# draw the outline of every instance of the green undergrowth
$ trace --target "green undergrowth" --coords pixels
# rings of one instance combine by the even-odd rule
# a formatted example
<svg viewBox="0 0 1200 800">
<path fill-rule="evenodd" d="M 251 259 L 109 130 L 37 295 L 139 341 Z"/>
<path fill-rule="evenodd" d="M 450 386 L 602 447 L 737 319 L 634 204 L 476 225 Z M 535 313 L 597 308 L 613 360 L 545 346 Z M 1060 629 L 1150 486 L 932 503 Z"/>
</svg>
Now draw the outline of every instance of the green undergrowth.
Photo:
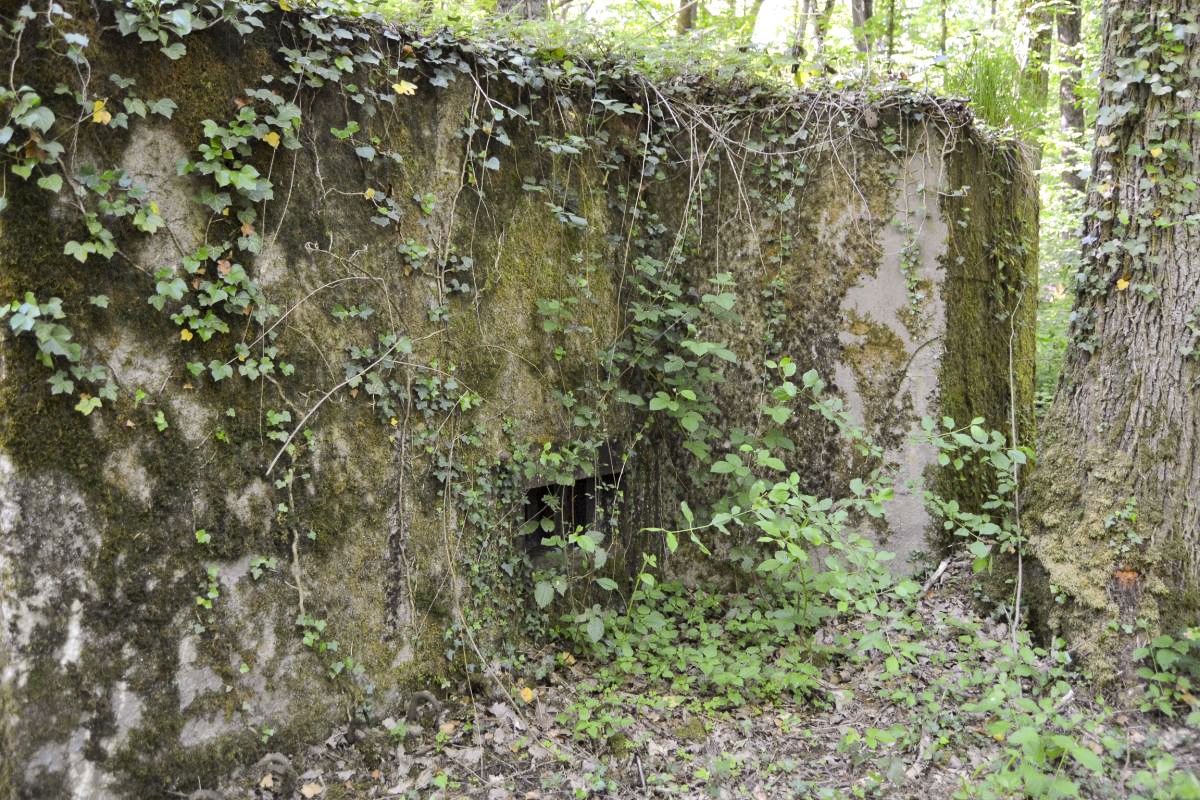
<svg viewBox="0 0 1200 800">
<path fill-rule="evenodd" d="M 891 478 L 883 468 L 838 500 L 800 494 L 792 481 L 754 481 L 715 503 L 729 509 L 702 525 L 664 533 L 671 547 L 685 536 L 696 546 L 728 525 L 755 529 L 761 547 L 729 565 L 758 575 L 754 592 L 731 592 L 703 582 L 658 582 L 644 568 L 623 610 L 606 611 L 604 636 L 583 636 L 573 616 L 563 616 L 557 632 L 595 665 L 593 677 L 580 686 L 578 699 L 560 716 L 580 740 L 620 754 L 647 743 L 638 721 L 641 707 L 682 708 L 698 716 L 676 736 L 705 738 L 704 720 L 796 707 L 811 722 L 850 707 L 872 722 L 843 726 L 837 751 L 849 759 L 858 778 L 849 795 L 809 786 L 793 789 L 814 796 L 889 797 L 927 770 L 952 770 L 960 783 L 953 796 L 967 798 L 1048 797 L 1197 798 L 1200 785 L 1193 765 L 1179 766 L 1168 740 L 1174 725 L 1200 726 L 1200 702 L 1192 692 L 1200 673 L 1196 629 L 1149 640 L 1134 656 L 1142 661 L 1136 690 L 1115 707 L 1090 689 L 1090 678 L 1077 670 L 1060 639 L 1039 647 L 1021 622 L 1021 586 L 1008 582 L 1009 600 L 991 605 L 991 619 L 980 618 L 964 599 L 956 606 L 938 605 L 914 579 L 895 579 L 887 569 L 888 555 L 854 532 L 859 514 L 877 514 L 888 503 Z M 982 418 L 960 427 L 950 418 L 923 423 L 924 436 L 945 466 L 961 471 L 973 462 L 995 474 L 992 493 L 976 513 L 926 491 L 925 502 L 951 535 L 963 539 L 973 574 L 957 576 L 952 592 L 978 596 L 1001 564 L 1020 556 L 1024 538 L 1015 514 L 1026 450 L 1008 447 L 1005 435 L 984 429 Z M 853 443 L 869 451 L 872 439 L 843 416 L 837 403 L 823 396 L 821 379 L 810 373 L 802 377 L 811 411 L 827 414 Z M 1128 720 L 1140 712 L 1150 712 L 1149 735 L 1131 733 Z M 684 520 L 694 516 L 684 503 Z"/>
<path fill-rule="evenodd" d="M 1118 710 L 1090 693 L 1088 676 L 1078 672 L 1058 640 L 1050 650 L 1033 645 L 1024 630 L 1014 639 L 997 635 L 994 620 L 923 607 L 921 597 L 892 595 L 887 623 L 874 614 L 839 616 L 826 638 L 782 632 L 770 621 L 776 609 L 762 599 L 664 584 L 629 611 L 625 631 L 589 652 L 591 677 L 579 683 L 576 700 L 558 716 L 582 745 L 618 756 L 644 748 L 656 735 L 637 723 L 649 711 L 685 721 L 670 728 L 677 741 L 705 741 L 710 731 L 737 716 L 768 714 L 791 720 L 781 734 L 795 735 L 853 708 L 855 723 L 841 726 L 836 751 L 849 762 L 855 788 L 845 791 L 797 780 L 790 785 L 795 797 L 891 797 L 915 792 L 914 775 L 948 770 L 958 777 L 955 798 L 1080 797 L 1184 799 L 1200 797 L 1200 781 L 1193 770 L 1178 766 L 1165 717 L 1144 734 L 1129 727 L 1133 709 Z M 1170 715 L 1186 714 L 1190 704 L 1177 694 Z M 666 786 L 679 777 L 670 770 L 654 778 Z M 1200 712 L 1192 710 L 1186 724 L 1196 726 Z M 1152 702 L 1158 691 L 1152 687 L 1143 696 Z M 1180 672 L 1172 672 L 1170 681 L 1187 680 Z"/>
</svg>

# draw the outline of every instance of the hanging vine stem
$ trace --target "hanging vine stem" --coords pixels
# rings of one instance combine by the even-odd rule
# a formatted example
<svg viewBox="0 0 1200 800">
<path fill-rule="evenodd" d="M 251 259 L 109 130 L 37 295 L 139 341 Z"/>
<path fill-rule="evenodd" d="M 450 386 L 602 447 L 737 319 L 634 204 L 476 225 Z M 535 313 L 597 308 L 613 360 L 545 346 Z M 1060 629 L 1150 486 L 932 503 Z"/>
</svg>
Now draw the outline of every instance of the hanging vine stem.
<svg viewBox="0 0 1200 800">
<path fill-rule="evenodd" d="M 308 411 L 289 435 L 271 462 L 264 474 L 269 476 L 280 458 L 292 441 L 312 416 L 333 394 L 361 377 L 387 359 L 402 343 L 406 342 L 410 345 L 418 341 L 438 336 L 446 331 L 439 329 L 416 340 L 408 340 L 404 337 L 400 338 L 382 353 L 376 360 L 328 390 Z M 405 362 L 397 362 L 420 369 L 422 365 Z"/>
<path fill-rule="evenodd" d="M 1018 634 L 1020 619 L 1021 596 L 1023 589 L 1023 548 L 1021 524 L 1020 465 L 1014 458 L 1013 463 L 1014 497 L 1014 521 L 1016 537 L 1015 544 L 1017 563 L 1016 585 L 1014 592 L 1014 608 L 1011 623 L 1011 635 L 1014 658 L 1018 651 Z M 1016 389 L 1014 347 L 1017 313 L 1026 293 L 1022 290 L 1018 295 L 1016 304 L 1010 317 L 1010 333 L 1008 344 L 1009 421 L 1010 427 L 1011 446 L 1015 451 L 1019 444 L 1016 411 Z"/>
</svg>

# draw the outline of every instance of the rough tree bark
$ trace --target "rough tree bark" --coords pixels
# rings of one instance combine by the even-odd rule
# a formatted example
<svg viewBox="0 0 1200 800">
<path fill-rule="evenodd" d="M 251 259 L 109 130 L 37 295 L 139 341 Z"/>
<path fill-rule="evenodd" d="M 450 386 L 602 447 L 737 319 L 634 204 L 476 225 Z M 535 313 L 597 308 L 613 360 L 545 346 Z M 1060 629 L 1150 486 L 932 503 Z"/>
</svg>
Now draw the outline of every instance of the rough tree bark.
<svg viewBox="0 0 1200 800">
<path fill-rule="evenodd" d="M 1071 343 L 1057 395 L 1042 431 L 1039 462 L 1031 477 L 1024 518 L 1033 562 L 1029 580 L 1032 621 L 1042 632 L 1062 635 L 1103 681 L 1129 679 L 1132 648 L 1159 631 L 1171 634 L 1200 621 L 1200 364 L 1196 358 L 1200 325 L 1200 204 L 1194 178 L 1200 171 L 1200 130 L 1194 117 L 1200 109 L 1200 52 L 1196 0 L 1107 0 L 1105 11 L 1101 89 Z"/>
<path fill-rule="evenodd" d="M 1062 129 L 1078 142 L 1082 140 L 1085 123 L 1083 106 L 1076 94 L 1076 89 L 1081 77 L 1081 57 L 1078 51 L 1081 35 L 1081 17 L 1080 0 L 1066 0 L 1065 4 L 1056 15 L 1057 38 L 1059 46 L 1059 58 L 1063 67 L 1059 83 L 1059 106 Z M 1064 154 L 1065 168 L 1062 177 L 1065 183 L 1076 191 L 1083 192 L 1086 188 L 1084 179 L 1078 175 L 1079 151 L 1073 144 L 1066 146 Z"/>
</svg>

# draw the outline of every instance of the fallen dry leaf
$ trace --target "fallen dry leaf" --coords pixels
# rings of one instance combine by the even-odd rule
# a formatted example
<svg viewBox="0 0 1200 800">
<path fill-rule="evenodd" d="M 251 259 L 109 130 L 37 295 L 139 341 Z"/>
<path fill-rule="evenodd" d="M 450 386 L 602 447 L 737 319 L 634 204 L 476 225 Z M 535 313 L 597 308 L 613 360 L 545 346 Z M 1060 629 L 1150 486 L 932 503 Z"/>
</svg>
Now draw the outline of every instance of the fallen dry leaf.
<svg viewBox="0 0 1200 800">
<path fill-rule="evenodd" d="M 324 791 L 324 787 L 316 783 L 306 783 L 300 788 L 300 792 L 303 797 L 307 799 L 315 797 Z"/>
</svg>

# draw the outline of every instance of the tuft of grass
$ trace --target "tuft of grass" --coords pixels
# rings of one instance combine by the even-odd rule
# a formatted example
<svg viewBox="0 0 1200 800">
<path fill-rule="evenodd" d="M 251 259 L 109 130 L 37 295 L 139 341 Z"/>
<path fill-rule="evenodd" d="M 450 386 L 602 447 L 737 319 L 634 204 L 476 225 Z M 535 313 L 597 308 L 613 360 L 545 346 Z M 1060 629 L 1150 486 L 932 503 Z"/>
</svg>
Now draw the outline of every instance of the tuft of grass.
<svg viewBox="0 0 1200 800">
<path fill-rule="evenodd" d="M 1032 137 L 1040 128 L 1044 102 L 1039 102 L 1036 89 L 1024 74 L 1021 66 L 1012 53 L 996 44 L 977 43 L 970 57 L 957 62 L 946 71 L 943 88 L 946 94 L 967 98 L 976 117 L 992 127 L 1010 129 L 1023 138 Z"/>
</svg>

